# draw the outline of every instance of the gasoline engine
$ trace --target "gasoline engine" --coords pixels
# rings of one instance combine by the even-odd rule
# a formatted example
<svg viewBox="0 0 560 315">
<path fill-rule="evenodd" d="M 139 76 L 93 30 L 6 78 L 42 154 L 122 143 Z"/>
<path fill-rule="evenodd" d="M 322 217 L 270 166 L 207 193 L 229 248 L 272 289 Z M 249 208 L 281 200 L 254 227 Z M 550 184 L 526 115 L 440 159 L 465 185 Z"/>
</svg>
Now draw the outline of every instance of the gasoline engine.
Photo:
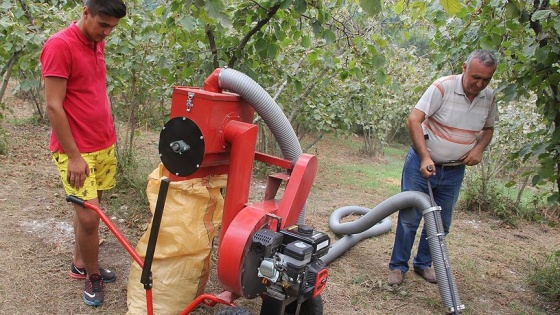
<svg viewBox="0 0 560 315">
<path fill-rule="evenodd" d="M 256 275 L 257 279 L 247 279 L 243 282 L 248 286 L 254 286 L 254 294 L 264 292 L 264 299 L 276 300 L 276 306 L 285 306 L 297 300 L 297 304 L 301 304 L 306 300 L 316 297 L 322 292 L 326 284 L 328 273 L 324 263 L 320 258 L 327 253 L 330 246 L 330 238 L 326 233 L 315 231 L 309 225 L 294 225 L 276 232 L 269 229 L 261 229 L 254 234 L 248 255 L 246 259 L 248 264 L 254 264 L 258 266 Z M 258 281 L 259 277 L 263 281 Z"/>
</svg>

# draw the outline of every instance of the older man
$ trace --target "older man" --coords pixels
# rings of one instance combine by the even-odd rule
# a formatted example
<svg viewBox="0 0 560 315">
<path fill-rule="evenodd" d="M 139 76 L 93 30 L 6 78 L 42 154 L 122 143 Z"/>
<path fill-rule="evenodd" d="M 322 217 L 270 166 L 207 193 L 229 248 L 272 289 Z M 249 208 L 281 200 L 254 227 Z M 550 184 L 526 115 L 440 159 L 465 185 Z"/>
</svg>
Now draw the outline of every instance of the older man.
<svg viewBox="0 0 560 315">
<path fill-rule="evenodd" d="M 465 166 L 477 165 L 482 160 L 483 152 L 492 139 L 495 121 L 499 118 L 493 90 L 487 87 L 497 67 L 497 60 L 492 52 L 485 50 L 476 50 L 470 54 L 463 66 L 462 74 L 443 77 L 435 81 L 424 93 L 408 117 L 407 125 L 412 142 L 412 146 L 408 152 L 404 163 L 401 181 L 401 191 L 419 191 L 428 193 L 427 179 L 429 179 L 435 201 L 442 209 L 441 213 L 444 230 L 447 235 L 451 226 L 453 210 L 459 195 L 465 171 Z M 403 282 L 405 274 L 409 269 L 409 262 L 412 248 L 422 216 L 422 209 L 408 208 L 399 210 L 395 239 L 389 267 L 388 284 L 399 285 Z M 424 226 L 416 255 L 413 260 L 414 271 L 429 282 L 436 284 L 437 280 L 432 266 L 432 259 Z"/>
</svg>

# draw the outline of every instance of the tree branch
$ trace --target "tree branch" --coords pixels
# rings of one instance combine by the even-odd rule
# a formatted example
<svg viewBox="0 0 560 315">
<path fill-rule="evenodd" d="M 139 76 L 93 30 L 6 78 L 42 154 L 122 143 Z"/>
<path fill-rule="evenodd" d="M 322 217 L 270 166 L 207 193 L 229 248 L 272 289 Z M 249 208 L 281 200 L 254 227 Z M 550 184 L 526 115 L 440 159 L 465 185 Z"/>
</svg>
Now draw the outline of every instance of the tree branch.
<svg viewBox="0 0 560 315">
<path fill-rule="evenodd" d="M 535 33 L 535 34 L 538 39 L 540 33 L 542 32 L 542 26 L 540 22 L 541 21 L 533 21 L 532 17 L 536 12 L 540 10 L 547 9 L 548 7 L 548 1 L 546 0 L 542 1 L 538 0 L 533 0 L 533 10 L 530 16 L 531 16 L 529 23 L 531 28 Z M 542 47 L 546 46 L 548 42 L 546 38 L 544 38 L 539 41 L 538 42 L 540 47 Z"/>
<path fill-rule="evenodd" d="M 285 79 L 280 87 L 275 94 L 273 98 L 275 101 L 283 91 L 287 85 L 288 81 L 288 79 Z M 304 57 L 301 57 L 293 71 L 291 75 L 294 76 L 298 73 L 302 64 L 305 59 Z"/>
<path fill-rule="evenodd" d="M 263 26 L 267 24 L 270 20 L 276 13 L 282 3 L 278 3 L 272 7 L 268 10 L 266 18 L 263 19 L 257 22 L 257 24 L 244 36 L 239 45 L 234 52 L 233 57 L 232 55 L 228 64 L 228 68 L 234 68 L 234 65 L 238 58 L 237 56 L 240 56 L 243 50 L 252 36 L 258 32 Z"/>
<path fill-rule="evenodd" d="M 294 104 L 296 104 L 292 109 L 288 118 L 288 119 L 291 123 L 292 120 L 303 105 L 302 104 L 303 100 L 308 96 L 315 87 L 316 85 L 316 81 L 311 84 L 308 85 L 306 89 L 294 102 Z M 326 67 L 321 70 L 321 71 L 316 77 L 316 78 L 321 79 L 323 79 L 330 69 Z"/>
<path fill-rule="evenodd" d="M 19 57 L 20 53 L 21 52 L 17 52 L 12 55 L 12 56 L 6 65 L 2 70 L 2 77 L 3 79 L 2 86 L 0 89 L 0 102 L 1 104 L 4 95 L 7 88 L 7 85 L 11 76 L 11 74 L 13 66 L 17 61 Z"/>
<path fill-rule="evenodd" d="M 207 37 L 208 37 L 210 49 L 211 53 L 212 53 L 213 59 L 214 68 L 219 68 L 219 63 L 217 51 L 217 48 L 213 31 L 210 25 L 208 24 L 207 23 L 205 28 Z"/>
<path fill-rule="evenodd" d="M 21 7 L 25 14 L 25 15 L 29 21 L 29 23 L 33 25 L 34 23 L 33 18 L 31 14 L 28 9 L 27 5 L 21 0 L 18 0 L 19 3 Z"/>
</svg>

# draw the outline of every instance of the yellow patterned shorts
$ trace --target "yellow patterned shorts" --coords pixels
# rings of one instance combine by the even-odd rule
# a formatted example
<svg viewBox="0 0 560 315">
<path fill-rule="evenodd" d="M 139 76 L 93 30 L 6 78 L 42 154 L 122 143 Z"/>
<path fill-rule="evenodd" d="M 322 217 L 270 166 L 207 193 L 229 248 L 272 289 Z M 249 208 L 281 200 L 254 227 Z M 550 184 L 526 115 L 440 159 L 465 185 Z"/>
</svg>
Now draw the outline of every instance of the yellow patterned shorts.
<svg viewBox="0 0 560 315">
<path fill-rule="evenodd" d="M 73 195 L 85 200 L 91 200 L 98 197 L 97 190 L 107 190 L 116 186 L 116 171 L 117 161 L 114 150 L 114 146 L 109 146 L 111 147 L 90 153 L 83 153 L 81 154 L 87 163 L 90 169 L 90 174 L 85 180 L 83 187 L 78 190 L 71 186 L 67 179 L 68 157 L 65 153 L 53 152 L 53 159 L 57 166 L 65 191 L 69 195 Z"/>
</svg>

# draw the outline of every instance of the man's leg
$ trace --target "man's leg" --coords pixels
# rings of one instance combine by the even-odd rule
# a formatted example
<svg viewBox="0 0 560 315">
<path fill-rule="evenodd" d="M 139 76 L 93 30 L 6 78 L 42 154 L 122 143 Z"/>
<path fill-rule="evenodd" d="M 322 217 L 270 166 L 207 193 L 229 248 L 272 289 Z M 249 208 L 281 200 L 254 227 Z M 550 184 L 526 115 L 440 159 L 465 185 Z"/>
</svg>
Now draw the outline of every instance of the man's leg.
<svg viewBox="0 0 560 315">
<path fill-rule="evenodd" d="M 408 262 L 411 255 L 411 251 L 419 224 L 421 219 L 421 215 L 415 208 L 407 208 L 399 211 L 394 244 L 389 267 L 391 270 L 398 269 L 404 272 L 407 272 L 409 268 Z"/>
<path fill-rule="evenodd" d="M 114 149 L 113 146 L 93 153 L 82 154 L 90 166 L 90 176 L 93 180 L 88 187 L 87 191 L 84 191 L 76 195 L 83 196 L 88 195 L 89 198 L 85 198 L 98 207 L 100 206 L 102 199 L 103 191 L 113 188 L 116 183 L 115 177 L 117 160 L 114 154 Z M 76 241 L 75 246 L 75 254 L 73 262 L 70 267 L 70 277 L 77 279 L 81 279 L 85 277 L 86 270 L 84 262 L 83 251 L 80 247 L 80 242 Z M 96 273 L 100 274 L 105 284 L 116 280 L 116 276 L 114 272 L 109 269 L 100 268 Z M 79 227 L 77 214 L 74 218 L 75 231 L 77 231 Z M 94 213 L 96 212 L 88 208 L 83 210 L 89 213 Z M 97 220 L 97 229 L 99 226 L 99 220 Z M 76 234 L 76 240 L 79 238 Z M 79 213 L 76 209 L 75 213 Z M 91 189 L 96 188 L 95 191 Z"/>
<path fill-rule="evenodd" d="M 84 267 L 88 275 L 99 273 L 98 259 L 99 247 L 99 236 L 98 232 L 99 228 L 99 218 L 96 212 L 78 205 L 74 205 L 74 222 L 75 244 L 75 253 L 74 262 L 76 265 Z M 87 201 L 96 206 L 100 206 L 97 199 Z"/>
<path fill-rule="evenodd" d="M 397 225 L 395 236 L 395 240 L 389 266 L 391 271 L 388 282 L 391 284 L 400 284 L 404 275 L 409 269 L 408 262 L 411 255 L 411 251 L 416 235 L 417 230 L 422 218 L 421 212 L 414 208 L 408 208 L 399 210 Z M 411 149 L 408 153 L 404 164 L 401 182 L 401 191 L 423 191 L 426 184 L 424 179 L 419 171 L 420 165 L 420 160 L 416 153 Z M 397 274 L 396 270 L 401 271 L 401 274 Z"/>
<path fill-rule="evenodd" d="M 444 232 L 447 236 L 449 232 L 451 225 L 454 206 L 458 199 L 461 186 L 464 175 L 464 167 L 449 169 L 438 169 L 436 176 L 431 178 L 432 191 L 436 205 L 441 206 L 441 215 Z M 422 232 L 417 253 L 413 261 L 414 268 L 418 272 L 428 281 L 433 283 L 437 282 L 434 272 L 430 268 L 432 265 L 432 258 L 427 237 L 426 227 L 424 225 Z"/>
</svg>

